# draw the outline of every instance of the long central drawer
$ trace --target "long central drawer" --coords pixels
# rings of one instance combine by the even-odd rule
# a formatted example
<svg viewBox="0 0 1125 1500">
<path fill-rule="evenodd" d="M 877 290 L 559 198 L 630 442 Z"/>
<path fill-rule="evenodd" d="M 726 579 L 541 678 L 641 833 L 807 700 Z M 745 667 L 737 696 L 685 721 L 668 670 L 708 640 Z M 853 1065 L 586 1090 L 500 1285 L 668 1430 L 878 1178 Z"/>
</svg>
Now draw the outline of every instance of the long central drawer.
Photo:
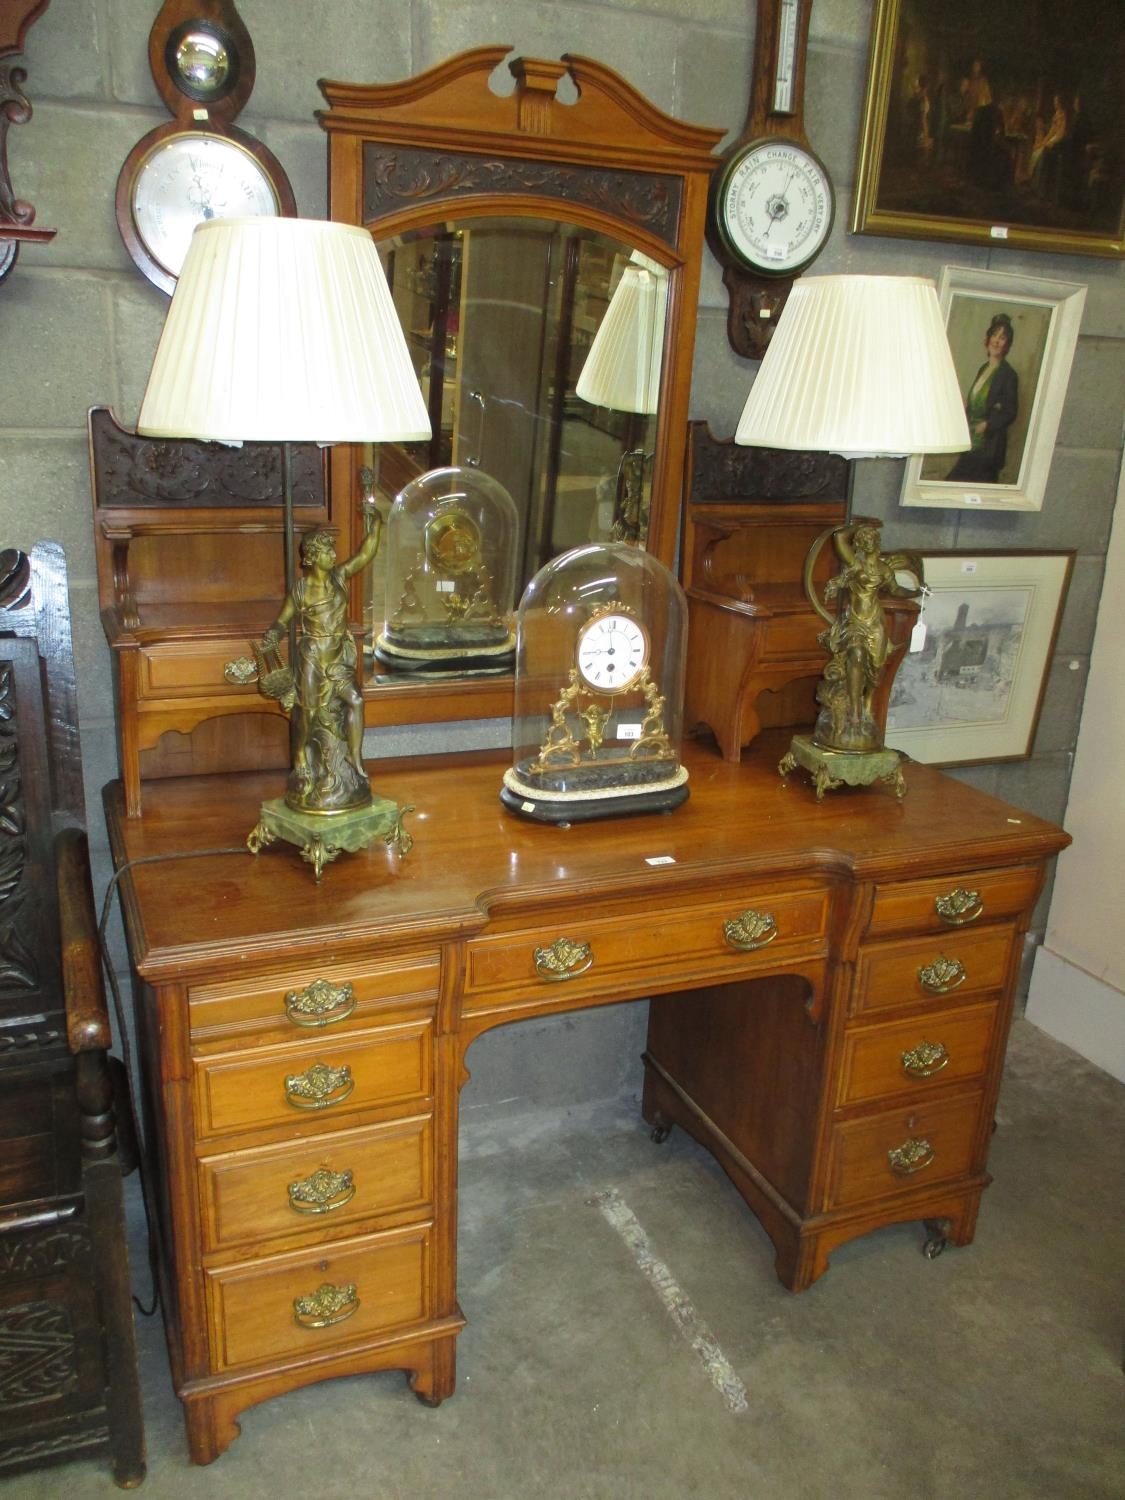
<svg viewBox="0 0 1125 1500">
<path fill-rule="evenodd" d="M 765 890 L 740 885 L 719 896 L 652 902 L 639 909 L 602 917 L 595 908 L 557 921 L 486 934 L 467 943 L 464 1012 L 488 1009 L 498 1001 L 549 996 L 554 986 L 565 983 L 567 998 L 605 990 L 609 985 L 617 996 L 657 992 L 666 978 L 680 988 L 771 969 L 798 945 L 803 959 L 812 959 L 826 952 L 830 892 L 823 886 Z"/>
</svg>

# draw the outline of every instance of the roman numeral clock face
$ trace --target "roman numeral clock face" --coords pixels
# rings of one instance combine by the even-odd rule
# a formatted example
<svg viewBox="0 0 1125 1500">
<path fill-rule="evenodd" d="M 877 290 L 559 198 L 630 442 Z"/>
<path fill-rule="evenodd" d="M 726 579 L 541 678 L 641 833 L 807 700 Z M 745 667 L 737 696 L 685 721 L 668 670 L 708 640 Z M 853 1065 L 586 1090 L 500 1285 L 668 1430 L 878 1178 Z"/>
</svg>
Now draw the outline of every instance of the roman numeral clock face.
<svg viewBox="0 0 1125 1500">
<path fill-rule="evenodd" d="M 623 613 L 608 612 L 595 617 L 584 625 L 578 637 L 576 647 L 576 663 L 580 676 L 589 687 L 601 693 L 614 694 L 625 690 L 635 684 L 648 661 L 649 645 L 646 632 L 638 621 Z"/>
</svg>

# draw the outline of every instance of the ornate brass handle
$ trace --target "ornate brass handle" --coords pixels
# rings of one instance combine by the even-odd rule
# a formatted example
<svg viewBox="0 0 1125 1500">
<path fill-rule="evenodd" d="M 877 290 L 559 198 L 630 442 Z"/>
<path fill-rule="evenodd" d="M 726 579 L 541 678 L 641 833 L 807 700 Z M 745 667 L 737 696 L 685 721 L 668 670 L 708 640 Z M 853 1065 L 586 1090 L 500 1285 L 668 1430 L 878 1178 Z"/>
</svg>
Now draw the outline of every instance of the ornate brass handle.
<svg viewBox="0 0 1125 1500">
<path fill-rule="evenodd" d="M 548 982 L 561 982 L 578 976 L 590 969 L 594 961 L 590 944 L 565 937 L 561 937 L 548 947 L 542 947 L 534 949 L 534 966 L 539 977 Z"/>
<path fill-rule="evenodd" d="M 724 937 L 728 946 L 739 951 L 752 951 L 765 947 L 779 935 L 776 921 L 772 914 L 748 908 L 737 917 L 728 919 L 723 924 Z"/>
<path fill-rule="evenodd" d="M 978 891 L 965 888 L 957 888 L 943 896 L 935 898 L 935 908 L 939 917 L 949 925 L 957 926 L 966 925 L 978 919 L 984 911 L 984 905 Z"/>
<path fill-rule="evenodd" d="M 907 1177 L 928 1168 L 935 1159 L 934 1149 L 928 1141 L 922 1138 L 908 1138 L 903 1144 L 888 1151 L 888 1159 L 891 1171 L 898 1177 Z"/>
<path fill-rule="evenodd" d="M 318 1061 L 301 1074 L 287 1076 L 284 1081 L 285 1099 L 294 1108 L 310 1110 L 324 1109 L 344 1101 L 354 1090 L 354 1079 L 349 1066 L 332 1067 Z"/>
<path fill-rule="evenodd" d="M 922 1041 L 915 1047 L 902 1053 L 902 1064 L 904 1072 L 913 1077 L 928 1078 L 938 1073 L 947 1066 L 951 1059 L 944 1044 Z"/>
<path fill-rule="evenodd" d="M 346 1320 L 358 1311 L 360 1304 L 355 1283 L 342 1286 L 324 1283 L 313 1293 L 298 1297 L 293 1300 L 294 1320 L 299 1326 L 311 1329 L 326 1328 Z"/>
<path fill-rule="evenodd" d="M 226 662 L 222 671 L 226 682 L 236 686 L 245 686 L 258 680 L 258 670 L 257 663 L 249 657 L 245 656 Z"/>
<path fill-rule="evenodd" d="M 285 996 L 285 1011 L 288 1018 L 295 1025 L 308 1028 L 319 1028 L 342 1021 L 354 1011 L 356 1004 L 353 987 L 349 982 L 337 987 L 322 977 L 314 980 L 305 989 L 288 991 Z"/>
<path fill-rule="evenodd" d="M 964 965 L 958 959 L 949 959 L 940 954 L 932 963 L 919 968 L 917 972 L 919 982 L 922 988 L 933 994 L 939 995 L 951 992 L 963 983 L 967 976 Z"/>
<path fill-rule="evenodd" d="M 288 1187 L 288 1199 L 290 1208 L 297 1213 L 313 1215 L 327 1214 L 344 1206 L 354 1198 L 357 1191 L 352 1171 L 335 1172 L 327 1168 L 319 1168 L 306 1178 L 290 1183 Z"/>
</svg>

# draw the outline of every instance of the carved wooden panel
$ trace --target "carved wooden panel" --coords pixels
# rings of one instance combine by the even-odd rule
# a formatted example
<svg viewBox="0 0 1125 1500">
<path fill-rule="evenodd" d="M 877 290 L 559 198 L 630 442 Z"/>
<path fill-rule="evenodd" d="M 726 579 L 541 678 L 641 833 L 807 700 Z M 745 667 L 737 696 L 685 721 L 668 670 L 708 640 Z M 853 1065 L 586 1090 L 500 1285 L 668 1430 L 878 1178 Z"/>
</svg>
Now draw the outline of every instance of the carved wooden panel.
<svg viewBox="0 0 1125 1500">
<path fill-rule="evenodd" d="M 521 158 L 426 150 L 369 143 L 364 146 L 364 184 L 363 213 L 365 222 L 433 200 L 443 201 L 489 195 L 519 194 L 522 198 L 562 199 L 611 214 L 647 229 L 671 245 L 675 245 L 683 189 L 679 178 L 648 172 L 605 169 L 559 162 L 528 161 Z"/>
</svg>

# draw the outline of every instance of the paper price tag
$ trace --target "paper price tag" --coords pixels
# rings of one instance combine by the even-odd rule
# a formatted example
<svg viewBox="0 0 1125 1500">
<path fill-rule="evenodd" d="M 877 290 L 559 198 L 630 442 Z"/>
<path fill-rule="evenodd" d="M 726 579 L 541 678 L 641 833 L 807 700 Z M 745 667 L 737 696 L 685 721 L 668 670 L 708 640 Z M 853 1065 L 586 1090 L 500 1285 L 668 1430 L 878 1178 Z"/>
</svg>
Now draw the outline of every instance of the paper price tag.
<svg viewBox="0 0 1125 1500">
<path fill-rule="evenodd" d="M 618 725 L 616 738 L 620 741 L 635 741 L 640 739 L 641 731 L 641 725 L 638 723 L 622 723 Z"/>
<path fill-rule="evenodd" d="M 918 653 L 924 649 L 927 631 L 926 623 L 920 618 L 914 626 L 911 633 L 909 648 L 909 653 Z"/>
<path fill-rule="evenodd" d="M 672 865 L 676 863 L 675 857 L 668 855 L 664 856 L 645 857 L 645 863 L 651 866 Z"/>
</svg>

